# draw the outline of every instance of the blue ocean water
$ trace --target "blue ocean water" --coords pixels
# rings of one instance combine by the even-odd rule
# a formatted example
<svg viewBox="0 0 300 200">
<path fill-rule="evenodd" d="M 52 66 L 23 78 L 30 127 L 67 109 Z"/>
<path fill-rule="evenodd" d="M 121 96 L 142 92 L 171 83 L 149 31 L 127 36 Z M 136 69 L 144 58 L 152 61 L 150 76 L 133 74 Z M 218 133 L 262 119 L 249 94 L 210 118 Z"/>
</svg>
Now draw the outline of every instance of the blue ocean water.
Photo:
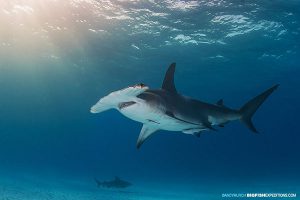
<svg viewBox="0 0 300 200">
<path fill-rule="evenodd" d="M 300 48 L 300 1 L 265 0 L 259 1 L 237 0 L 209 0 L 193 1 L 171 0 L 158 1 L 84 0 L 50 0 L 24 1 L 18 0 L 0 1 L 0 176 L 0 199 L 105 199 L 220 199 L 223 193 L 271 192 L 276 193 L 300 193 L 300 137 L 298 127 L 299 121 L 300 101 Z M 142 125 L 126 118 L 113 110 L 96 115 L 89 112 L 91 106 L 108 93 L 141 82 L 153 88 L 160 88 L 166 69 L 173 62 L 177 63 L 175 78 L 177 90 L 182 94 L 208 102 L 213 103 L 222 98 L 227 106 L 238 109 L 251 98 L 275 84 L 280 84 L 279 89 L 275 91 L 256 113 L 253 120 L 260 134 L 254 134 L 239 122 L 230 123 L 217 132 L 207 131 L 198 138 L 183 133 L 160 131 L 136 150 L 136 141 Z M 132 187 L 121 191 L 98 189 L 93 177 L 103 180 L 110 180 L 118 176 L 133 183 Z"/>
</svg>

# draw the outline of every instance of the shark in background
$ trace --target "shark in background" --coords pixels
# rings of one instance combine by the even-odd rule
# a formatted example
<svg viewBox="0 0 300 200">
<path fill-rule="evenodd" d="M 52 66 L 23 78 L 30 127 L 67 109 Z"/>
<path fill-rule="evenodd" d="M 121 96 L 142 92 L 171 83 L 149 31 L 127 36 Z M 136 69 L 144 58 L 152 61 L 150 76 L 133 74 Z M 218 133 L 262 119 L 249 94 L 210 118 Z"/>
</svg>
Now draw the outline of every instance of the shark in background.
<svg viewBox="0 0 300 200">
<path fill-rule="evenodd" d="M 126 188 L 132 185 L 130 182 L 123 180 L 122 180 L 118 177 L 116 176 L 114 180 L 110 181 L 100 181 L 97 179 L 96 178 L 94 179 L 98 187 L 113 188 L 118 188 L 118 189 L 122 188 Z"/>
<path fill-rule="evenodd" d="M 174 131 L 179 131 L 187 134 L 191 134 L 199 137 L 201 132 L 208 130 L 216 131 L 216 126 L 222 127 L 231 121 L 239 120 L 245 124 L 250 130 L 256 133 L 258 132 L 254 126 L 251 119 L 254 114 L 261 105 L 274 90 L 278 88 L 278 84 L 272 87 L 250 100 L 239 109 L 232 109 L 224 105 L 222 99 L 215 104 L 211 104 L 187 97 L 182 95 L 177 92 L 174 82 L 174 76 L 176 63 L 172 63 L 169 67 L 165 75 L 161 89 L 151 89 L 147 86 L 143 84 L 139 84 L 117 91 L 113 92 L 99 100 L 90 110 L 93 113 L 99 113 L 111 109 L 116 109 L 125 116 L 131 119 L 142 123 L 143 126 L 137 141 L 137 148 L 139 148 L 144 142 L 147 139 L 159 130 Z"/>
</svg>

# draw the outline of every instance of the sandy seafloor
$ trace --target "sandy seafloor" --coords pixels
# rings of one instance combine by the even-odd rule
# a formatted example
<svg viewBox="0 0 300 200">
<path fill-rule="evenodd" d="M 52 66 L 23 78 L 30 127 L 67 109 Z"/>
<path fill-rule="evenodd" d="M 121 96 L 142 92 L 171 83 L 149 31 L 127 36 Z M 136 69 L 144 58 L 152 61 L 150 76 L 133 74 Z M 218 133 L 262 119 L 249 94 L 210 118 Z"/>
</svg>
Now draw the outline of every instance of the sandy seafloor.
<svg viewBox="0 0 300 200">
<path fill-rule="evenodd" d="M 62 177 L 59 178 L 53 175 L 38 176 L 30 174 L 18 174 L 14 175 L 10 173 L 1 174 L 0 185 L 0 200 L 84 200 L 92 200 L 96 199 L 113 200 L 180 200 L 186 199 L 190 200 L 209 199 L 238 199 L 236 198 L 222 198 L 222 194 L 236 194 L 259 193 L 287 193 L 299 195 L 300 191 L 300 187 L 299 183 L 289 181 L 285 182 L 281 181 L 263 182 L 254 182 L 234 183 L 231 181 L 217 182 L 211 181 L 206 184 L 202 183 L 201 185 L 173 182 L 161 182 L 157 183 L 153 182 L 148 183 L 138 181 L 134 182 L 132 187 L 121 189 L 98 188 L 92 178 L 86 178 Z M 261 199 L 279 199 L 277 198 L 258 198 Z M 298 199 L 296 198 L 279 198 L 282 199 Z"/>
<path fill-rule="evenodd" d="M 16 178 L 12 179 L 1 179 L 0 184 L 0 199 L 3 200 L 52 200 L 64 200 L 101 199 L 118 200 L 122 199 L 127 200 L 140 200 L 179 199 L 202 199 L 206 197 L 211 197 L 211 199 L 216 196 L 210 193 L 205 194 L 193 191 L 178 190 L 173 186 L 165 189 L 164 185 L 151 187 L 148 185 L 142 184 L 125 189 L 97 188 L 92 179 L 79 181 L 77 180 L 55 180 L 51 179 L 35 180 L 31 177 L 24 177 L 19 179 Z"/>
</svg>

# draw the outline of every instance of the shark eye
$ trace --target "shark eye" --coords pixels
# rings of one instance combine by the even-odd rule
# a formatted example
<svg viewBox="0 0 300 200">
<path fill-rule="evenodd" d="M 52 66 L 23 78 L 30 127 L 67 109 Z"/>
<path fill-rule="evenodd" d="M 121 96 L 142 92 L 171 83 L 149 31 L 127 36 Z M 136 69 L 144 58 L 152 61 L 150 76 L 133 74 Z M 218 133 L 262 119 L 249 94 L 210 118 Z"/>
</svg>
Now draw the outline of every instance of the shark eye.
<svg viewBox="0 0 300 200">
<path fill-rule="evenodd" d="M 146 87 L 146 85 L 142 83 L 140 83 L 136 85 L 135 86 L 143 88 L 144 87 Z"/>
</svg>

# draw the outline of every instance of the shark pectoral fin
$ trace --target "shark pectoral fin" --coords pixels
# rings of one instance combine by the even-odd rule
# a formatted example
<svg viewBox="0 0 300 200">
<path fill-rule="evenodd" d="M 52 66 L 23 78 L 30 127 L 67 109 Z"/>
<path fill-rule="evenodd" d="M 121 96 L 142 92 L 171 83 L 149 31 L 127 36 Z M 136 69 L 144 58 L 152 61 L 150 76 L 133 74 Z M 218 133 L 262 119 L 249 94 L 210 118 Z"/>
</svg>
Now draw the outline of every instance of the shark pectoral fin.
<svg viewBox="0 0 300 200">
<path fill-rule="evenodd" d="M 144 124 L 138 138 L 137 143 L 137 148 L 139 149 L 142 144 L 143 144 L 145 140 L 149 138 L 154 132 L 158 130 L 157 128 L 149 126 L 145 124 Z"/>
</svg>

